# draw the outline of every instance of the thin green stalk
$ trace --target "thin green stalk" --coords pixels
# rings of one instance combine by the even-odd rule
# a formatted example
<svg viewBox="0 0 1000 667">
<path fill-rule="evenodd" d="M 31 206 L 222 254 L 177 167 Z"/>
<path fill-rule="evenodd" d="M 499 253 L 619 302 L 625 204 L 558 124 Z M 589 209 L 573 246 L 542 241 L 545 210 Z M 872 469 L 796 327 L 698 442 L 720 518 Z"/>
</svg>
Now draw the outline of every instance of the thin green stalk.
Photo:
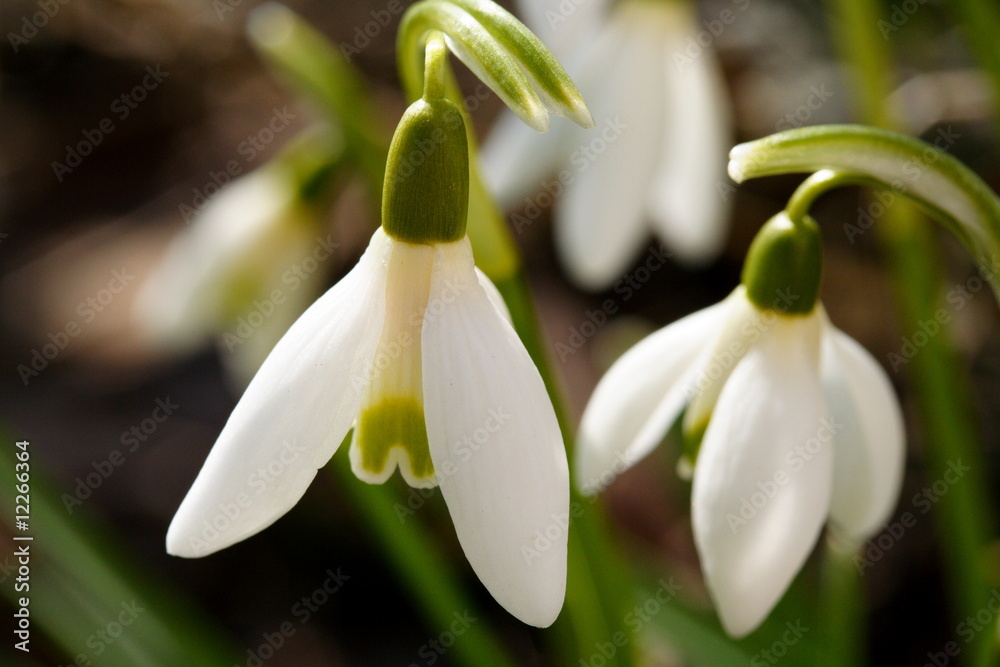
<svg viewBox="0 0 1000 667">
<path fill-rule="evenodd" d="M 419 516 L 408 516 L 405 522 L 401 522 L 395 511 L 391 487 L 363 483 L 352 474 L 347 456 L 334 457 L 330 469 L 340 482 L 339 487 L 350 497 L 352 506 L 372 529 L 371 534 L 379 543 L 406 588 L 423 609 L 431 629 L 447 628 L 454 622 L 454 614 L 467 611 L 477 619 L 455 643 L 451 649 L 458 660 L 471 667 L 487 664 L 499 667 L 513 667 L 516 663 L 510 658 L 487 620 L 465 593 L 452 570 L 447 567 L 447 556 L 422 524 Z"/>
<path fill-rule="evenodd" d="M 928 474 L 931 479 L 943 479 L 952 464 L 962 462 L 971 469 L 935 506 L 954 619 L 960 619 L 982 608 L 990 593 L 982 555 L 996 525 L 983 477 L 985 469 L 977 430 L 971 412 L 967 379 L 951 344 L 950 328 L 937 317 L 943 310 L 941 257 L 926 221 L 916 217 L 913 207 L 900 201 L 887 210 L 881 236 L 887 252 L 904 332 L 920 331 L 921 322 L 938 321 L 941 329 L 908 363 L 927 440 Z M 858 103 L 862 120 L 870 124 L 892 129 L 893 121 L 885 105 L 892 84 L 890 58 L 877 27 L 879 11 L 871 0 L 836 0 L 833 4 L 841 20 L 837 35 L 842 59 L 851 65 L 861 93 Z M 991 632 L 983 632 L 973 638 L 961 655 L 966 665 L 989 666 L 995 648 Z"/>
<path fill-rule="evenodd" d="M 817 654 L 819 667 L 841 667 L 845 665 L 862 665 L 866 663 L 864 647 L 866 636 L 866 623 L 856 621 L 864 619 L 864 600 L 859 582 L 860 576 L 854 561 L 854 549 L 843 549 L 828 543 L 825 550 L 820 595 L 825 613 L 819 616 L 823 638 L 822 651 Z"/>
</svg>

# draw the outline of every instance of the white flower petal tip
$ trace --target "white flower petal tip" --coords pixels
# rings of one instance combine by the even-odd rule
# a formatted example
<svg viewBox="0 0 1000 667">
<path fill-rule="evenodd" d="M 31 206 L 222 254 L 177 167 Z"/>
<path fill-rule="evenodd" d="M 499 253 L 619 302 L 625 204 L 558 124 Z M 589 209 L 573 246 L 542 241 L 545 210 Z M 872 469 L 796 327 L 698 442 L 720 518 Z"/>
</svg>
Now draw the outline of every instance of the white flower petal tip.
<svg viewBox="0 0 1000 667">
<path fill-rule="evenodd" d="M 692 523 L 706 581 L 728 633 L 738 637 L 753 631 L 777 603 L 813 549 L 829 512 L 833 470 L 833 430 L 819 376 L 820 317 L 815 314 L 805 317 L 781 317 L 761 336 L 756 346 L 740 361 L 722 390 L 704 438 L 695 469 L 692 492 Z"/>
<path fill-rule="evenodd" d="M 471 248 L 467 241 L 438 247 L 422 335 L 424 400 L 430 408 L 426 414 L 427 436 L 435 469 L 461 545 L 472 567 L 494 598 L 509 612 L 527 624 L 547 628 L 557 617 L 565 596 L 569 505 L 568 467 L 559 426 L 539 373 L 512 328 L 500 315 L 473 271 Z"/>
<path fill-rule="evenodd" d="M 178 510 L 167 533 L 167 552 L 191 558 L 210 554 L 257 533 L 281 517 L 302 497 L 320 467 L 326 464 L 352 426 L 361 404 L 361 390 L 370 371 L 385 308 L 386 256 L 390 242 L 378 231 L 357 266 L 300 317 L 273 349 L 234 410 L 193 485 Z"/>
</svg>

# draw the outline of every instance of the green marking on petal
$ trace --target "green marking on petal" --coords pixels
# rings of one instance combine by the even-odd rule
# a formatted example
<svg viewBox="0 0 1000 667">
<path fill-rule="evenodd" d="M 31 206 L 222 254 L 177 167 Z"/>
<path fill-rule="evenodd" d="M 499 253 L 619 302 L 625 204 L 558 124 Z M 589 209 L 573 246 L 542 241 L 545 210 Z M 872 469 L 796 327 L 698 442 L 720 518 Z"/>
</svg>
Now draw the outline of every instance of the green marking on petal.
<svg viewBox="0 0 1000 667">
<path fill-rule="evenodd" d="M 351 452 L 352 466 L 356 475 L 361 479 L 373 483 L 383 483 L 392 473 L 397 464 L 405 480 L 412 486 L 435 486 L 435 471 L 430 455 L 422 405 L 412 397 L 384 398 L 374 406 L 363 409 L 359 417 Z"/>
</svg>

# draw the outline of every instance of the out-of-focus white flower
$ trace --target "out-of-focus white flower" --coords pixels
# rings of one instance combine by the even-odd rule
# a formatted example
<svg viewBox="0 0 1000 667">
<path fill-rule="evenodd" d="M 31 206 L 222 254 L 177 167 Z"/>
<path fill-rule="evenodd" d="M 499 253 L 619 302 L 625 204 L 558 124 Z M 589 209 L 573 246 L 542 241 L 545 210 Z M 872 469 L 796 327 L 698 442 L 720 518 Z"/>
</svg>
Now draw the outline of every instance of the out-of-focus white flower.
<svg viewBox="0 0 1000 667">
<path fill-rule="evenodd" d="M 710 47 L 690 49 L 698 30 L 693 8 L 686 3 L 622 0 L 609 8 L 607 2 L 589 2 L 566 11 L 567 3 L 534 0 L 522 3 L 527 22 L 568 66 L 593 114 L 598 130 L 587 132 L 568 126 L 556 126 L 540 139 L 508 112 L 503 116 L 481 151 L 485 175 L 504 207 L 513 207 L 533 192 L 543 189 L 534 204 L 559 196 L 554 215 L 557 246 L 571 276 L 584 287 L 601 290 L 614 282 L 627 268 L 647 238 L 649 225 L 681 261 L 694 265 L 713 259 L 723 243 L 729 208 L 718 186 L 724 177 L 730 138 L 730 111 L 719 66 Z"/>
<path fill-rule="evenodd" d="M 215 339 L 226 347 L 222 358 L 244 387 L 280 337 L 314 298 L 327 274 L 323 269 L 298 275 L 292 284 L 281 278 L 293 266 L 312 256 L 318 239 L 315 213 L 307 210 L 297 196 L 296 185 L 283 164 L 275 162 L 233 181 L 212 198 L 170 245 L 161 263 L 151 272 L 138 294 L 134 315 L 141 332 L 156 347 L 175 354 L 188 353 Z M 275 290 L 280 292 L 279 304 L 272 299 Z"/>
</svg>

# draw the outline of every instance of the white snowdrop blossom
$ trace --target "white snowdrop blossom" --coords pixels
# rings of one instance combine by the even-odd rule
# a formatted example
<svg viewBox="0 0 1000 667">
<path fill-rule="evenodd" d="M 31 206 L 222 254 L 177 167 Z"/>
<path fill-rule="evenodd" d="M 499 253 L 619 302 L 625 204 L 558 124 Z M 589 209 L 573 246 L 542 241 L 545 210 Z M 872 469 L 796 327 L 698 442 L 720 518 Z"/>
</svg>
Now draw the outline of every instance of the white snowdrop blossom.
<svg viewBox="0 0 1000 667">
<path fill-rule="evenodd" d="M 647 337 L 621 357 L 600 381 L 583 415 L 575 464 L 578 484 L 586 494 L 600 492 L 617 475 L 650 453 L 678 423 L 693 470 L 692 517 L 694 536 L 706 582 L 727 632 L 739 638 L 756 628 L 777 603 L 813 549 L 827 519 L 850 540 L 860 544 L 877 531 L 892 514 L 901 486 L 905 452 L 902 413 L 888 377 L 872 356 L 829 321 L 818 299 L 818 267 L 813 287 L 802 290 L 783 278 L 801 269 L 801 264 L 773 280 L 744 271 L 744 282 L 725 301 L 688 316 Z M 787 221 L 775 227 L 787 233 Z"/>
<path fill-rule="evenodd" d="M 145 339 L 156 348 L 172 354 L 186 354 L 211 341 L 218 340 L 225 346 L 222 358 L 241 386 L 245 386 L 276 342 L 317 294 L 327 272 L 318 266 L 316 270 L 290 277 L 291 268 L 321 251 L 327 259 L 333 251 L 330 240 L 317 236 L 318 227 L 296 198 L 294 181 L 280 164 L 271 164 L 229 183 L 205 205 L 171 243 L 161 261 L 145 280 L 135 303 L 134 318 Z"/>
<path fill-rule="evenodd" d="M 558 199 L 554 214 L 557 248 L 571 277 L 586 289 L 606 289 L 628 269 L 648 237 L 649 224 L 680 261 L 696 266 L 716 257 L 724 240 L 728 206 L 717 185 L 724 180 L 730 137 L 730 110 L 719 65 L 710 47 L 690 53 L 699 27 L 692 7 L 686 3 L 628 0 L 574 4 L 552 0 L 520 2 L 528 24 L 562 59 L 587 100 L 598 129 L 588 132 L 564 123 L 539 138 L 512 114 L 506 112 L 482 149 L 484 175 L 505 208 L 519 210 L 512 218 L 517 231 L 539 216 L 539 209 Z"/>
<path fill-rule="evenodd" d="M 542 627 L 552 624 L 562 607 L 566 582 L 567 538 L 565 531 L 543 549 L 534 548 L 555 516 L 569 515 L 568 467 L 558 422 L 539 373 L 507 318 L 506 309 L 496 288 L 476 267 L 465 229 L 468 194 L 468 150 L 461 115 L 449 101 L 420 99 L 405 114 L 391 146 L 383 204 L 383 223 L 354 269 L 307 310 L 277 344 L 238 403 L 166 535 L 168 552 L 189 558 L 207 555 L 261 531 L 293 507 L 354 427 L 349 454 L 353 472 L 365 482 L 384 483 L 397 468 L 405 481 L 414 487 L 440 487 L 462 547 L 474 571 L 499 603 L 523 622 Z"/>
</svg>

